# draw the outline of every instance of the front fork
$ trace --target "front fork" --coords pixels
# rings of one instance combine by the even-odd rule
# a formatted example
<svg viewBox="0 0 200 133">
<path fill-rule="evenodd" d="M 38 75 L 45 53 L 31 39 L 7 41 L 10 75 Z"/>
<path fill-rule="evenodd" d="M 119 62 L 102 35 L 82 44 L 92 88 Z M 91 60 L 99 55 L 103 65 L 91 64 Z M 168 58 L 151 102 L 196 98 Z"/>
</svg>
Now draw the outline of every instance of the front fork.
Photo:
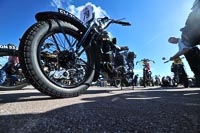
<svg viewBox="0 0 200 133">
<path fill-rule="evenodd" d="M 94 39 L 97 34 L 98 36 L 98 31 L 95 30 L 96 24 L 92 24 L 92 25 L 88 27 L 85 33 L 82 33 L 83 35 L 81 39 L 76 45 L 76 50 L 74 50 L 74 45 L 70 45 L 70 51 L 73 51 L 74 55 L 76 55 L 76 57 L 80 57 L 83 52 L 87 50 L 88 50 L 92 60 L 91 64 L 89 64 L 89 68 L 91 69 L 95 69 L 95 75 L 93 81 L 95 81 L 99 78 L 100 72 L 100 52 L 99 52 L 100 50 L 96 43 L 95 43 Z M 65 34 L 65 33 L 62 27 L 59 23 L 58 19 L 55 18 L 56 21 L 61 29 L 62 32 L 67 42 L 68 41 L 69 41 Z M 95 63 L 95 68 L 93 68 L 93 64 Z M 81 49 L 81 46 L 83 46 L 83 49 Z M 58 49 L 59 51 L 59 48 Z"/>
</svg>

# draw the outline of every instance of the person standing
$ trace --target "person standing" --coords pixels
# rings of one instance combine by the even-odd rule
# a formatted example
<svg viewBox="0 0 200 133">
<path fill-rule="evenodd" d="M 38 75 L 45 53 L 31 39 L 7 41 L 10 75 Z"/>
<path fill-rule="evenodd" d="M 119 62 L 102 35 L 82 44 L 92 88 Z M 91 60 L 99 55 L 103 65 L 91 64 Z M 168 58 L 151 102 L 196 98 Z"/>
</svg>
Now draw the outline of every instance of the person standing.
<svg viewBox="0 0 200 133">
<path fill-rule="evenodd" d="M 194 87 L 200 87 L 200 51 L 198 47 L 196 47 L 200 42 L 200 0 L 195 0 L 191 9 L 191 10 L 190 14 L 189 14 L 184 27 L 179 30 L 183 33 L 181 33 L 181 38 L 174 37 L 170 37 L 168 40 L 169 42 L 174 44 L 178 44 L 179 48 L 179 50 L 176 54 L 171 57 L 170 56 L 170 60 L 173 60 L 177 58 L 182 55 L 184 55 L 190 67 L 194 74 L 195 78 L 195 83 Z"/>
<path fill-rule="evenodd" d="M 194 86 L 190 86 L 193 87 L 200 87 L 200 51 L 198 47 L 197 46 L 189 47 L 185 46 L 180 38 L 172 37 L 171 36 L 168 40 L 168 42 L 174 44 L 178 44 L 179 50 L 176 54 L 171 57 L 170 56 L 170 60 L 174 60 L 178 58 L 184 53 L 184 55 L 189 65 L 191 70 L 194 74 L 195 79 L 195 83 Z"/>
<path fill-rule="evenodd" d="M 133 79 L 133 86 L 137 86 L 138 80 L 139 75 L 137 74 L 136 74 Z"/>
<path fill-rule="evenodd" d="M 191 11 L 185 23 L 185 25 L 180 31 L 182 32 L 181 37 L 184 44 L 185 45 L 191 47 L 198 45 L 200 41 L 200 0 L 195 0 L 191 9 Z"/>
</svg>

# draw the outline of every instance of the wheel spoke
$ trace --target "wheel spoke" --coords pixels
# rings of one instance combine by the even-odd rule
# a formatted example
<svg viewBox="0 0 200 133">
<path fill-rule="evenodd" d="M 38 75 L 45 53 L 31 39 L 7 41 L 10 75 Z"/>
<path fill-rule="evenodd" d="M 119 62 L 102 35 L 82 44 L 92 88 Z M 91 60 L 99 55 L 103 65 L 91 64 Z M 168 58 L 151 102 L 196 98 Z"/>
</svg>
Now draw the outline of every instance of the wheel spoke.
<svg viewBox="0 0 200 133">
<path fill-rule="evenodd" d="M 83 83 L 86 78 L 88 69 L 91 69 L 92 67 L 88 65 L 88 56 L 84 48 L 81 48 L 81 53 L 77 54 L 75 53 L 76 45 L 79 41 L 74 37 L 68 34 L 62 37 L 62 33 L 58 33 L 54 34 L 50 34 L 47 38 L 44 38 L 43 43 L 38 46 L 43 47 L 45 46 L 43 45 L 49 43 L 53 44 L 49 47 L 45 47 L 40 53 L 42 53 L 46 52 L 46 56 L 45 58 L 44 54 L 39 54 L 44 56 L 40 57 L 41 61 L 40 61 L 42 69 L 47 77 L 53 82 L 58 85 L 63 87 L 69 87 L 76 86 L 82 83 Z M 58 51 L 57 55 L 53 52 L 57 50 L 59 50 Z M 66 39 L 67 36 L 67 41 Z"/>
</svg>

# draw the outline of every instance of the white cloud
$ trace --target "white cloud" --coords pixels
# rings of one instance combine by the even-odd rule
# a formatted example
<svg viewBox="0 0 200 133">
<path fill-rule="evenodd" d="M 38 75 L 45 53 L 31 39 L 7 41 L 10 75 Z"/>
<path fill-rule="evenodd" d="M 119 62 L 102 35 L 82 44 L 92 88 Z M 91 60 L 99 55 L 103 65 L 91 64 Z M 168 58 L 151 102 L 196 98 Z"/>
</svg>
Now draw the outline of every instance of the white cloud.
<svg viewBox="0 0 200 133">
<path fill-rule="evenodd" d="M 95 18 L 103 17 L 105 16 L 109 16 L 106 11 L 101 8 L 100 6 L 95 6 L 97 5 L 90 3 L 92 2 L 89 2 L 84 5 L 82 5 L 77 7 L 71 3 L 73 3 L 73 1 L 71 0 L 67 0 L 69 1 L 63 0 L 52 0 L 51 5 L 56 8 L 61 8 L 66 10 L 73 14 L 79 18 L 80 18 L 80 13 L 82 9 L 86 6 L 90 4 L 91 6 L 92 4 L 95 14 Z"/>
<path fill-rule="evenodd" d="M 62 2 L 64 2 L 64 0 L 52 0 L 51 5 L 52 6 L 58 8 L 62 8 L 63 4 L 62 6 Z"/>
<path fill-rule="evenodd" d="M 88 3 L 85 5 L 90 4 L 94 7 L 95 17 L 97 18 L 107 16 L 109 16 L 105 10 L 103 10 L 99 5 L 98 7 L 95 5 L 91 3 Z"/>
</svg>

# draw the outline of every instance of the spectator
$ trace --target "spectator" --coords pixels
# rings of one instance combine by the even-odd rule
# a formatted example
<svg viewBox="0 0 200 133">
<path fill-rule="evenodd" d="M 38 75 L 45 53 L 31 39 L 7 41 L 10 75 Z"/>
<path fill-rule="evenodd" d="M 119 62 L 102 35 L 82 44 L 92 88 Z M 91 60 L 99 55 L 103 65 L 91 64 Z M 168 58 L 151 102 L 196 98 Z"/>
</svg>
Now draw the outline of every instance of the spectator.
<svg viewBox="0 0 200 133">
<path fill-rule="evenodd" d="M 136 74 L 133 79 L 133 86 L 137 86 L 138 79 L 139 75 L 137 74 Z"/>
<path fill-rule="evenodd" d="M 195 82 L 193 86 L 190 87 L 200 87 L 200 52 L 199 48 L 195 46 L 191 47 L 184 46 L 184 45 L 181 39 L 180 38 L 172 37 L 171 37 L 167 40 L 171 43 L 174 44 L 178 44 L 179 50 L 175 55 L 170 58 L 170 60 L 174 60 L 178 58 L 184 53 L 184 55 L 190 67 L 190 68 L 194 74 L 195 80 Z"/>
</svg>

